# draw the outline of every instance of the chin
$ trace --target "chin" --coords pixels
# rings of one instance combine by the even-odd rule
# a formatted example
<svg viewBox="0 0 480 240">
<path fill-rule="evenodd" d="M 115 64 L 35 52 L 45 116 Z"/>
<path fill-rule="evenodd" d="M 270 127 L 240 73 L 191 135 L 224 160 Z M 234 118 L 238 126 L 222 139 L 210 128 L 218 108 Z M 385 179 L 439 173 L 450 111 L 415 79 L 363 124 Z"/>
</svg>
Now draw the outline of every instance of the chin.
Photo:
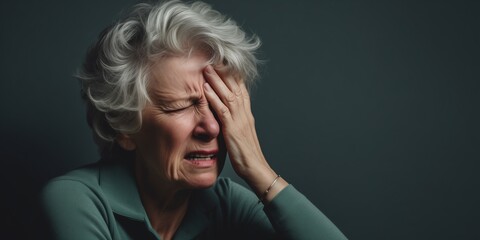
<svg viewBox="0 0 480 240">
<path fill-rule="evenodd" d="M 201 189 L 208 188 L 214 185 L 215 184 L 218 177 L 218 175 L 215 171 L 215 173 L 211 172 L 213 173 L 203 173 L 199 175 L 193 177 L 188 180 L 188 184 L 191 188 L 196 189 Z"/>
</svg>

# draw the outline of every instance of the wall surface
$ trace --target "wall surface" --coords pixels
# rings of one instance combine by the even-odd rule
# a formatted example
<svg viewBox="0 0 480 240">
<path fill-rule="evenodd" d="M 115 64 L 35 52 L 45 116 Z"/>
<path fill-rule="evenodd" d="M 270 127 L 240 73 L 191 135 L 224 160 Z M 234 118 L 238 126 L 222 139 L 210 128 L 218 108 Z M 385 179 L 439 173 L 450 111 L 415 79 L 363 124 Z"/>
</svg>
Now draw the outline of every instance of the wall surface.
<svg viewBox="0 0 480 240">
<path fill-rule="evenodd" d="M 480 175 L 480 82 L 480 3 L 473 1 L 232 1 L 210 0 L 214 7 L 232 17 L 247 31 L 259 35 L 264 42 L 259 55 L 265 62 L 261 69 L 262 77 L 252 94 L 258 132 L 264 153 L 274 169 L 306 195 L 351 239 L 480 239 L 478 228 L 480 224 Z M 2 236 L 10 235 L 10 239 L 38 238 L 36 196 L 41 186 L 50 178 L 77 166 L 96 161 L 98 157 L 84 115 L 78 84 L 72 77 L 83 58 L 87 48 L 99 32 L 134 1 L 1 1 L 0 8 L 1 44 L 0 117 L 0 150 L 2 194 L 1 206 L 5 221 L 2 225 Z M 223 174 L 239 180 L 228 165 Z"/>
</svg>

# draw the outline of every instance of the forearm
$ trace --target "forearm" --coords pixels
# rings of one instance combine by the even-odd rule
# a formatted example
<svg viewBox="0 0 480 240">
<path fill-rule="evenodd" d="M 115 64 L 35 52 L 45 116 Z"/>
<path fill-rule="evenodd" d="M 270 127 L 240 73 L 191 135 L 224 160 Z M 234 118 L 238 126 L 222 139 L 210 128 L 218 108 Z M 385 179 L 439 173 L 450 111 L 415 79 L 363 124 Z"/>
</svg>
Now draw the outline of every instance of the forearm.
<svg viewBox="0 0 480 240">
<path fill-rule="evenodd" d="M 347 239 L 339 229 L 316 207 L 303 195 L 299 192 L 291 185 L 289 185 L 276 195 L 274 199 L 269 204 L 265 206 L 264 210 L 276 232 L 284 239 L 302 239 L 333 240 L 342 240 Z"/>
</svg>

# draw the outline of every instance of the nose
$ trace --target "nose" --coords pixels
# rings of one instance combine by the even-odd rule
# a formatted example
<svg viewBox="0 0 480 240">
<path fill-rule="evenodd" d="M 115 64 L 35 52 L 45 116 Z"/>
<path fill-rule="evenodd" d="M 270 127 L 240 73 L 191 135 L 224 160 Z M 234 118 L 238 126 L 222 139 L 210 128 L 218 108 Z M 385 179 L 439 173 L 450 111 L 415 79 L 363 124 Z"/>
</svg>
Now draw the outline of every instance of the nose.
<svg viewBox="0 0 480 240">
<path fill-rule="evenodd" d="M 218 136 L 220 132 L 220 128 L 219 124 L 212 111 L 208 106 L 206 106 L 199 112 L 198 117 L 198 121 L 196 126 L 195 126 L 193 134 L 195 138 L 199 139 L 206 142 L 210 141 Z"/>
</svg>

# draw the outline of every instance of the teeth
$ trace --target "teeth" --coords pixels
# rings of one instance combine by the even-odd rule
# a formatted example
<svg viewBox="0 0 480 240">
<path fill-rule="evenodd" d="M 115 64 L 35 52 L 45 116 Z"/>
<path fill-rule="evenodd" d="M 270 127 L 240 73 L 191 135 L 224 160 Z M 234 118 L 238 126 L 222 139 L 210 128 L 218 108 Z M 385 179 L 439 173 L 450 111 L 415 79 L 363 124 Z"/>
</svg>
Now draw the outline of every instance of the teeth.
<svg viewBox="0 0 480 240">
<path fill-rule="evenodd" d="M 187 158 L 189 160 L 208 160 L 214 157 L 216 155 L 214 154 L 205 155 L 197 154 L 191 154 L 193 155 L 188 155 Z"/>
</svg>

